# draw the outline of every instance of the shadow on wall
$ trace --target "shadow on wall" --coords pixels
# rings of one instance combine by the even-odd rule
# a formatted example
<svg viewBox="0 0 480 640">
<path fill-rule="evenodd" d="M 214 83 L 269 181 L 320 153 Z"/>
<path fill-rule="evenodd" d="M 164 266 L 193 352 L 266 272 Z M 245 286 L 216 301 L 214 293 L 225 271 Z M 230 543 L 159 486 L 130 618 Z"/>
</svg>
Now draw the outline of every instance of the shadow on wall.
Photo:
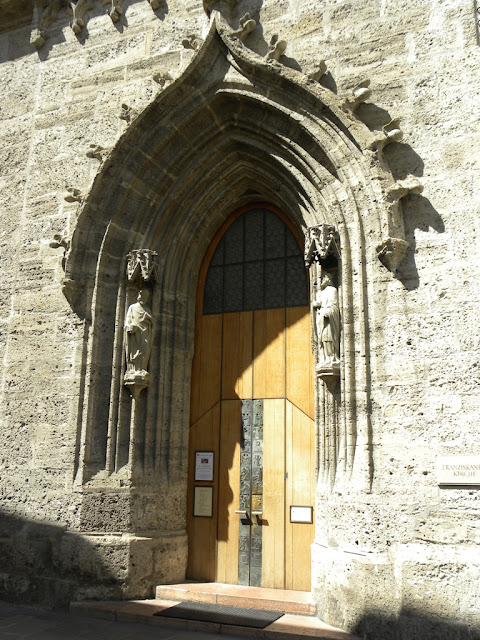
<svg viewBox="0 0 480 640">
<path fill-rule="evenodd" d="M 405 610 L 398 616 L 392 617 L 382 614 L 369 614 L 363 617 L 356 626 L 352 632 L 365 640 L 480 640 L 480 630 L 467 625 L 422 615 L 416 612 Z M 472 602 L 472 609 L 477 606 L 477 602 Z"/>
<path fill-rule="evenodd" d="M 65 526 L 37 522 L 13 516 L 9 514 L 0 513 L 0 600 L 6 602 L 18 602 L 45 607 L 60 607 L 66 605 L 73 599 L 104 598 L 115 596 L 117 591 L 120 598 L 121 586 L 112 576 L 94 545 L 85 538 L 77 534 L 66 531 Z"/>
</svg>

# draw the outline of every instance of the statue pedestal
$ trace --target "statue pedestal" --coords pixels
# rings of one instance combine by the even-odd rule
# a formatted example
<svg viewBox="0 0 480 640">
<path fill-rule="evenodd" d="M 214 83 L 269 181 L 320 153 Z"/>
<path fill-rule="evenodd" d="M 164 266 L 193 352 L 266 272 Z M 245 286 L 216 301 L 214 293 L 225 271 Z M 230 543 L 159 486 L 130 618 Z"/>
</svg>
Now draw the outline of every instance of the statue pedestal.
<svg viewBox="0 0 480 640">
<path fill-rule="evenodd" d="M 137 400 L 139 395 L 142 390 L 148 387 L 150 379 L 150 376 L 148 372 L 143 370 L 144 371 L 127 371 L 124 376 L 124 385 L 128 388 L 133 399 Z"/>
<path fill-rule="evenodd" d="M 321 363 L 317 364 L 316 369 L 316 375 L 322 379 L 325 383 L 335 382 L 339 379 L 340 375 L 340 362 L 334 362 L 332 363 Z"/>
</svg>

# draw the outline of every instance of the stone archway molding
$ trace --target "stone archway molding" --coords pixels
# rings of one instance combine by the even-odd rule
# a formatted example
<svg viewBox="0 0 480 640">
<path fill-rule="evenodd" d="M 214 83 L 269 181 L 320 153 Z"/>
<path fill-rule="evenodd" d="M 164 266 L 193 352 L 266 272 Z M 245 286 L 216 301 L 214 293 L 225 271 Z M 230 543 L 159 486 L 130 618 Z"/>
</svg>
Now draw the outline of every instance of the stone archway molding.
<svg viewBox="0 0 480 640">
<path fill-rule="evenodd" d="M 338 286 L 342 322 L 339 384 L 332 390 L 319 378 L 315 380 L 319 486 L 318 500 L 336 487 L 346 486 L 352 491 L 370 491 L 373 470 L 371 426 L 369 420 L 370 382 L 369 312 L 377 301 L 369 299 L 372 283 L 382 277 L 380 261 L 394 272 L 406 250 L 399 199 L 414 186 L 395 183 L 381 152 L 387 143 L 399 137 L 397 126 L 376 138 L 337 97 L 314 80 L 281 64 L 277 39 L 266 60 L 243 45 L 247 18 L 232 26 L 233 5 L 212 11 L 209 33 L 182 76 L 168 86 L 139 114 L 103 161 L 82 206 L 66 256 L 64 290 L 75 311 L 86 320 L 83 342 L 79 347 L 81 363 L 75 489 L 79 493 L 78 530 L 108 544 L 108 536 L 121 534 L 126 546 L 134 544 L 156 557 L 146 570 L 142 563 L 129 566 L 124 580 L 129 597 L 149 595 L 154 583 L 182 580 L 186 563 L 185 508 L 191 364 L 194 342 L 195 297 L 199 270 L 207 248 L 218 229 L 233 211 L 246 204 L 267 202 L 283 211 L 300 231 L 322 224 L 334 227 L 339 237 Z M 124 385 L 123 327 L 127 308 L 137 292 L 126 279 L 126 255 L 142 248 L 159 254 L 152 302 L 157 327 L 149 363 L 149 386 L 138 395 L 136 431 L 131 430 L 131 399 Z M 311 289 L 318 287 L 317 275 L 311 274 Z"/>
</svg>

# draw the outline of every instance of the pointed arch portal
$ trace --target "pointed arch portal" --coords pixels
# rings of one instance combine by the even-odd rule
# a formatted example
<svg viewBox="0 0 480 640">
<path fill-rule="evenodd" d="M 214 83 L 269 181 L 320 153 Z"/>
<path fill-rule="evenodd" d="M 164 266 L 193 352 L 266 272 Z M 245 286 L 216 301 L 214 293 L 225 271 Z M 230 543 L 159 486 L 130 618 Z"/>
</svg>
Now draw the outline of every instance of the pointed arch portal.
<svg viewBox="0 0 480 640">
<path fill-rule="evenodd" d="M 81 385 L 77 424 L 76 489 L 80 495 L 80 526 L 96 526 L 97 531 L 121 532 L 125 540 L 138 540 L 155 555 L 148 577 L 129 567 L 129 594 L 148 594 L 152 584 L 184 579 L 187 563 L 187 476 L 192 364 L 195 345 L 195 300 L 202 264 L 216 233 L 235 211 L 261 203 L 284 214 L 297 235 L 318 224 L 334 227 L 339 237 L 338 288 L 341 319 L 341 362 L 338 384 L 330 386 L 312 372 L 315 463 L 318 480 L 314 506 L 316 539 L 320 542 L 327 536 L 321 520 L 322 500 L 334 486 L 347 486 L 356 492 L 370 489 L 372 442 L 369 420 L 369 387 L 368 296 L 373 281 L 378 278 L 377 247 L 403 251 L 403 227 L 396 203 L 386 205 L 385 192 L 394 181 L 368 129 L 343 108 L 338 98 L 315 82 L 275 62 L 268 62 L 246 49 L 219 11 L 213 11 L 210 31 L 202 47 L 181 77 L 170 85 L 136 118 L 101 166 L 80 213 L 66 261 L 65 295 L 85 322 L 84 341 L 79 347 Z M 149 383 L 134 402 L 124 384 L 123 328 L 126 310 L 137 292 L 125 276 L 127 254 L 136 249 L 148 249 L 159 255 L 153 282 L 152 312 L 156 325 L 149 365 Z M 301 340 L 310 345 L 310 320 L 302 325 Z M 319 271 L 311 269 L 310 288 L 316 291 Z"/>
</svg>

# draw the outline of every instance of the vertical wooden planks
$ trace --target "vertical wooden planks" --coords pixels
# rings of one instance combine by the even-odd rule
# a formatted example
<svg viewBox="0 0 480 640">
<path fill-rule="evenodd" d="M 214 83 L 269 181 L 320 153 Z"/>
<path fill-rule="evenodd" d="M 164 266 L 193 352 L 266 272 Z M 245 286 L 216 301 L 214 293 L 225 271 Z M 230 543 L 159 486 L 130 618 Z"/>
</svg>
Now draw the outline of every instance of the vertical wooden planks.
<svg viewBox="0 0 480 640">
<path fill-rule="evenodd" d="M 191 398 L 190 424 L 194 423 L 220 400 L 221 362 L 222 326 L 222 318 L 221 314 L 198 316 L 196 320 L 195 343 L 195 352 L 192 367 Z"/>
<path fill-rule="evenodd" d="M 314 420 L 314 393 L 313 356 L 311 346 L 311 324 L 309 307 L 292 307 L 286 309 L 286 397 L 307 415 Z"/>
<path fill-rule="evenodd" d="M 290 505 L 313 506 L 315 490 L 315 458 L 314 421 L 287 400 L 286 405 L 286 468 L 288 475 L 286 482 L 286 511 L 285 515 L 286 525 L 285 539 L 286 549 L 286 584 L 285 588 L 289 589 L 310 591 L 311 587 L 311 551 L 310 547 L 314 537 L 314 524 L 290 523 Z"/>
<path fill-rule="evenodd" d="M 211 581 L 215 581 L 216 553 L 217 514 L 218 485 L 219 435 L 220 403 L 218 403 L 190 427 L 189 459 L 189 468 L 188 472 L 189 482 L 187 496 L 187 512 L 188 554 L 187 577 L 194 579 Z M 206 451 L 213 451 L 215 465 L 214 470 L 213 517 L 193 517 L 194 485 L 207 486 L 213 486 L 210 482 L 195 481 L 195 454 L 197 450 Z"/>
<path fill-rule="evenodd" d="M 285 399 L 264 399 L 264 426 L 263 493 L 263 528 L 262 551 L 262 587 L 284 589 L 284 573 L 285 551 L 284 538 L 285 516 L 285 438 L 284 434 L 285 414 Z"/>
<path fill-rule="evenodd" d="M 241 401 L 240 400 L 223 400 L 222 405 L 220 432 L 219 473 L 217 482 L 219 487 L 217 549 L 217 571 L 216 582 L 238 584 L 238 559 L 239 515 L 234 512 L 239 508 L 240 466 Z"/>
<path fill-rule="evenodd" d="M 283 398 L 285 394 L 285 308 L 254 312 L 254 369 L 253 398 Z"/>
<path fill-rule="evenodd" d="M 237 398 L 244 399 L 252 398 L 252 354 L 253 342 L 252 338 L 253 322 L 253 311 L 224 314 L 223 335 L 222 374 L 222 399 L 233 399 Z"/>
</svg>

